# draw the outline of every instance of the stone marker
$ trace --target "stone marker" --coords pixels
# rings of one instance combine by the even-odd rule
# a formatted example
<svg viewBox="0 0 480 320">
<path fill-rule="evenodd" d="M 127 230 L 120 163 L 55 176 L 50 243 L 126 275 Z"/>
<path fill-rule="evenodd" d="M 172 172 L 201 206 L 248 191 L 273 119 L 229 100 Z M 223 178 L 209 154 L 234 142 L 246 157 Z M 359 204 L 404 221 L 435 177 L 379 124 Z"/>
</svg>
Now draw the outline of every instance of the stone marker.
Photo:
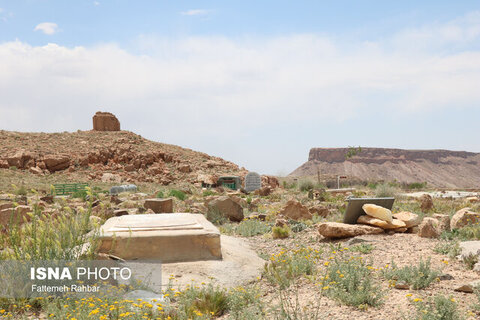
<svg viewBox="0 0 480 320">
<path fill-rule="evenodd" d="M 144 205 L 145 209 L 150 209 L 155 213 L 173 213 L 173 200 L 172 198 L 168 198 L 166 199 L 146 199 Z"/>
<path fill-rule="evenodd" d="M 245 177 L 245 189 L 247 192 L 251 192 L 260 189 L 261 187 L 262 182 L 261 177 L 258 173 L 253 172 L 249 172 Z"/>
<path fill-rule="evenodd" d="M 106 112 L 102 112 L 98 111 L 93 117 L 93 130 L 96 131 L 120 131 L 120 123 L 118 119 L 112 113 Z"/>
<path fill-rule="evenodd" d="M 166 215 L 149 214 L 137 215 L 126 215 L 108 219 L 100 230 L 100 243 L 98 252 L 111 254 L 126 260 L 145 259 L 160 260 L 164 263 L 222 259 L 219 230 L 201 214 L 179 213 L 173 213 Z"/>
</svg>

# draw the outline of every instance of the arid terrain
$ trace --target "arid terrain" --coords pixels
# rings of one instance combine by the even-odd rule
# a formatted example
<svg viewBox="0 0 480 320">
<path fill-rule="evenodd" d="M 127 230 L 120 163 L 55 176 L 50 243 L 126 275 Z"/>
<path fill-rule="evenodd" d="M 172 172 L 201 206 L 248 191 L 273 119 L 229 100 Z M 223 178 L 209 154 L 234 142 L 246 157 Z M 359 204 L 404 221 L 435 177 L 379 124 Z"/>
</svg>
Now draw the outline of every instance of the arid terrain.
<svg viewBox="0 0 480 320">
<path fill-rule="evenodd" d="M 250 192 L 222 187 L 202 188 L 203 179 L 215 179 L 222 175 L 238 175 L 243 178 L 248 171 L 222 159 L 175 146 L 149 141 L 129 132 L 22 133 L 1 131 L 0 216 L 3 224 L 1 260 L 54 259 L 120 259 L 124 252 L 110 253 L 98 252 L 93 244 L 79 253 L 73 249 L 96 243 L 95 233 L 108 219 L 127 215 L 141 218 L 143 214 L 200 213 L 219 230 L 223 238 L 223 260 L 183 262 L 163 266 L 171 274 L 172 283 L 156 294 L 163 299 L 129 299 L 123 291 L 114 296 L 83 298 L 1 299 L 0 317 L 19 319 L 474 319 L 480 318 L 480 293 L 472 282 L 479 280 L 480 200 L 478 189 L 456 198 L 418 197 L 424 191 L 435 191 L 433 182 L 406 187 L 398 182 L 377 183 L 372 175 L 370 184 L 355 185 L 348 189 L 329 189 L 315 179 L 301 178 L 296 180 L 270 177 L 263 177 L 260 189 Z M 396 197 L 391 213 L 367 213 L 364 224 L 342 224 L 350 196 L 361 197 Z M 66 196 L 51 196 L 51 183 L 86 182 L 90 186 L 87 190 Z M 447 158 L 457 166 L 463 166 L 461 161 L 476 161 L 479 155 L 453 155 L 444 152 L 429 160 L 434 165 L 444 165 Z M 124 183 L 135 183 L 139 190 L 109 195 L 110 187 Z M 387 152 L 383 161 L 392 163 L 401 156 Z M 412 162 L 426 162 L 415 159 L 398 160 L 398 165 L 408 167 Z M 346 166 L 339 156 L 324 162 Z M 353 156 L 349 163 L 353 166 L 364 161 Z M 368 160 L 382 157 L 370 152 Z M 433 166 L 439 176 L 447 175 Z M 12 217 L 21 218 L 13 225 Z M 379 180 L 389 181 L 390 175 Z M 316 163 L 314 151 L 311 162 Z M 33 241 L 47 238 L 52 241 Z M 414 191 L 416 197 L 407 196 Z"/>
<path fill-rule="evenodd" d="M 352 179 L 357 179 L 363 181 L 376 181 L 381 180 L 405 183 L 426 182 L 430 185 L 436 187 L 459 188 L 477 188 L 480 180 L 480 154 L 471 152 L 440 150 L 411 150 L 376 148 L 361 148 L 361 151 L 346 158 L 349 148 L 312 148 L 309 153 L 308 161 L 292 172 L 289 176 L 314 176 L 321 174 L 345 175 Z"/>
</svg>

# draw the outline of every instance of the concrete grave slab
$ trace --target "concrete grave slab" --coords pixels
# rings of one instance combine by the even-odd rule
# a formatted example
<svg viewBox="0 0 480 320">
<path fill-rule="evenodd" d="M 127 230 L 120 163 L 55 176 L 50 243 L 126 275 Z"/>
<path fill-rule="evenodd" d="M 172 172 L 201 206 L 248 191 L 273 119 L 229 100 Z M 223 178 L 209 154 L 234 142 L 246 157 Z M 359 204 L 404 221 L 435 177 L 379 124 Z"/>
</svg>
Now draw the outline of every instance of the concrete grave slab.
<svg viewBox="0 0 480 320">
<path fill-rule="evenodd" d="M 108 219 L 100 230 L 100 239 L 99 252 L 112 254 L 126 260 L 148 259 L 160 260 L 164 263 L 222 259 L 219 230 L 201 214 L 179 213 L 161 214 L 126 215 Z"/>
</svg>

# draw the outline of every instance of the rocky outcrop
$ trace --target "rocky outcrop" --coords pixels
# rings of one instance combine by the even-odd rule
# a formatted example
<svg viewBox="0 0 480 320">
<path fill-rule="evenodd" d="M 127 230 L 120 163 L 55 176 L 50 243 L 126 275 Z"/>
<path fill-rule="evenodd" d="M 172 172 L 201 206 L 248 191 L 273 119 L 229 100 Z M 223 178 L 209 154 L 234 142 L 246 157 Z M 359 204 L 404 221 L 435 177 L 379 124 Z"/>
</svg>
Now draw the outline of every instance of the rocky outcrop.
<svg viewBox="0 0 480 320">
<path fill-rule="evenodd" d="M 238 222 L 242 221 L 244 217 L 243 209 L 240 204 L 239 204 L 229 197 L 227 196 L 222 196 L 210 201 L 209 201 L 207 205 L 209 211 L 215 211 L 220 214 L 227 218 L 231 221 Z"/>
<path fill-rule="evenodd" d="M 306 207 L 299 202 L 295 200 L 291 200 L 286 203 L 286 204 L 284 208 L 279 212 L 279 215 L 293 220 L 300 220 L 305 219 L 303 220 L 311 219 L 312 215 L 307 207 Z"/>
<path fill-rule="evenodd" d="M 118 119 L 112 113 L 106 112 L 102 112 L 98 111 L 93 117 L 93 130 L 98 131 L 120 131 L 120 123 Z"/>
<path fill-rule="evenodd" d="M 480 153 L 476 153 L 460 151 L 436 150 L 412 150 L 377 148 L 363 148 L 357 154 L 347 158 L 348 148 L 314 148 L 310 150 L 308 161 L 291 173 L 290 176 L 315 176 L 319 173 L 333 176 L 340 175 L 363 181 L 373 181 L 377 180 L 390 181 L 394 180 L 402 183 L 425 182 L 432 186 L 445 187 L 455 187 L 459 188 L 466 187 L 476 188 L 480 179 Z"/>
<path fill-rule="evenodd" d="M 463 208 L 455 213 L 452 217 L 450 223 L 451 230 L 452 229 L 458 229 L 466 226 L 470 224 L 474 224 L 480 222 L 480 214 L 469 210 L 471 209 L 469 208 Z"/>
<path fill-rule="evenodd" d="M 370 234 L 379 234 L 385 232 L 382 228 L 365 225 L 359 224 L 349 224 L 333 222 L 326 222 L 318 225 L 317 229 L 320 235 L 326 238 L 331 239 L 354 237 L 356 236 Z"/>
</svg>

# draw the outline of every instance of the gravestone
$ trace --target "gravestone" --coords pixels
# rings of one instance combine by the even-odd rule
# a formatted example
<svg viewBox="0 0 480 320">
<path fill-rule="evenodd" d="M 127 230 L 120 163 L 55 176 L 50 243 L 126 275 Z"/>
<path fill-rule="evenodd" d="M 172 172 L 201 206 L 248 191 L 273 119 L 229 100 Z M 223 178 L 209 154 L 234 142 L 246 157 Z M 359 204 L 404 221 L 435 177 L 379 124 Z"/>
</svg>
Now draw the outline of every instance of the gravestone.
<svg viewBox="0 0 480 320">
<path fill-rule="evenodd" d="M 159 260 L 164 263 L 206 260 L 216 260 L 222 258 L 219 230 L 201 214 L 179 213 L 157 214 L 127 215 L 108 219 L 100 230 L 100 241 L 99 252 L 112 254 L 126 260 Z"/>
<path fill-rule="evenodd" d="M 261 188 L 261 176 L 257 173 L 253 172 L 249 172 L 245 177 L 245 189 L 247 192 L 251 192 L 257 190 Z"/>
</svg>

